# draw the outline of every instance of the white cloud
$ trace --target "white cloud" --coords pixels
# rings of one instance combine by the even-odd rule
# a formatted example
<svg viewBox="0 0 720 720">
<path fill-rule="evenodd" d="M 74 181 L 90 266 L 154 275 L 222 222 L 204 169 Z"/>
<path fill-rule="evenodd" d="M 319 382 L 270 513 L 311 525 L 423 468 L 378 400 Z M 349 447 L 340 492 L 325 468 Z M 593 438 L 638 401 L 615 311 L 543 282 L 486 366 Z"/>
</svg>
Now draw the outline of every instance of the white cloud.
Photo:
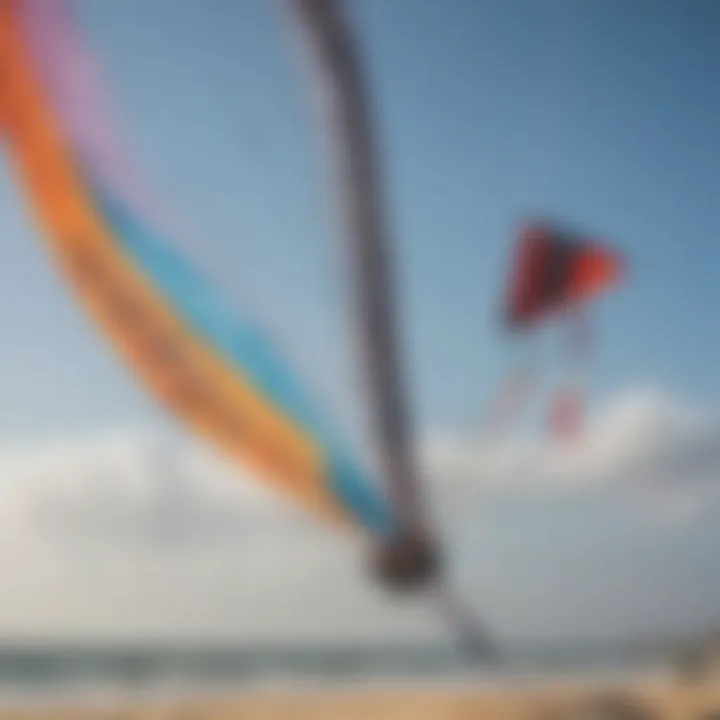
<svg viewBox="0 0 720 720">
<path fill-rule="evenodd" d="M 361 567 L 363 548 L 317 524 L 224 461 L 193 444 L 170 444 L 144 431 L 68 439 L 38 446 L 13 444 L 0 449 L 0 597 L 0 633 L 6 635 L 121 635 L 237 638 L 338 636 L 362 637 L 391 629 L 434 625 L 422 603 L 411 602 L 400 612 L 368 583 Z"/>
<path fill-rule="evenodd" d="M 621 395 L 590 417 L 582 437 L 575 444 L 543 438 L 532 440 L 512 438 L 498 439 L 436 437 L 426 445 L 426 466 L 431 477 L 481 488 L 522 489 L 565 485 L 572 488 L 592 484 L 620 483 L 625 486 L 658 485 L 678 483 L 693 484 L 717 478 L 720 467 L 720 422 L 708 413 L 653 389 L 639 389 Z"/>
<path fill-rule="evenodd" d="M 0 633 L 7 635 L 88 634 L 197 636 L 222 638 L 299 637 L 339 637 L 372 638 L 434 636 L 444 632 L 442 624 L 424 599 L 392 602 L 367 580 L 363 547 L 320 526 L 196 444 L 169 443 L 149 432 L 104 433 L 38 445 L 17 443 L 0 446 Z M 677 497 L 698 498 L 720 478 L 720 427 L 714 418 L 660 393 L 638 390 L 611 403 L 590 420 L 585 441 L 573 450 L 537 440 L 490 447 L 468 440 L 436 438 L 426 446 L 426 472 L 456 548 L 473 558 L 468 571 L 476 576 L 475 550 L 463 547 L 450 516 L 461 506 L 466 518 L 475 506 L 465 501 L 467 490 L 515 496 L 529 489 L 552 494 L 570 489 L 643 487 L 671 489 Z M 498 618 L 511 611 L 502 583 L 515 583 L 523 570 L 485 552 L 485 569 L 473 591 Z M 674 513 L 691 505 L 667 502 Z M 523 604 L 514 592 L 515 612 Z M 566 591 L 560 601 L 570 602 Z"/>
</svg>

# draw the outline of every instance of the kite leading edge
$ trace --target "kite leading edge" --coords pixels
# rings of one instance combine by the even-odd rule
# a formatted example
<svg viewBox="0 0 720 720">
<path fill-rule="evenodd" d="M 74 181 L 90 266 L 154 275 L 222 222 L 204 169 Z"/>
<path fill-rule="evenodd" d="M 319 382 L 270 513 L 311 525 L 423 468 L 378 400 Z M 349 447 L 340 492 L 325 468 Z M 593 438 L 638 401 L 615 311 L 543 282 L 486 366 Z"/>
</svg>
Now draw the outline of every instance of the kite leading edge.
<svg viewBox="0 0 720 720">
<path fill-rule="evenodd" d="M 370 407 L 370 418 L 382 474 L 397 521 L 393 536 L 380 539 L 373 565 L 376 577 L 389 587 L 400 591 L 423 590 L 430 592 L 457 633 L 462 647 L 471 652 L 473 660 L 499 662 L 499 647 L 482 626 L 465 610 L 449 587 L 436 533 L 431 529 L 429 513 L 423 501 L 421 480 L 416 462 L 411 414 L 404 386 L 394 299 L 391 244 L 384 211 L 379 157 L 377 151 L 368 90 L 364 79 L 357 42 L 343 13 L 343 4 L 334 0 L 287 0 L 309 51 L 313 79 L 317 82 L 323 103 L 325 128 L 334 162 L 339 205 L 342 209 L 348 255 L 351 261 L 355 325 L 362 354 L 365 384 Z"/>
</svg>

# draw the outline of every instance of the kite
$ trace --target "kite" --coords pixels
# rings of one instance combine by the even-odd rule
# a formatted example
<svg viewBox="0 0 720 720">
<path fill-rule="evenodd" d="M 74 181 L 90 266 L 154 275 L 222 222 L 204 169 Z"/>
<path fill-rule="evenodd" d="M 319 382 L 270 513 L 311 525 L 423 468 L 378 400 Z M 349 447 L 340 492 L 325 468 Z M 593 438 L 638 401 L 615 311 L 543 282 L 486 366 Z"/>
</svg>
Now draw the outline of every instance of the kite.
<svg viewBox="0 0 720 720">
<path fill-rule="evenodd" d="M 623 277 L 624 262 L 614 249 L 582 234 L 568 231 L 557 223 L 533 222 L 522 227 L 512 258 L 503 308 L 503 327 L 507 332 L 530 338 L 554 320 L 569 324 L 570 351 L 572 372 L 552 403 L 549 418 L 551 433 L 560 438 L 577 438 L 581 431 L 583 408 L 582 367 L 588 356 L 590 348 L 588 308 L 603 295 L 616 287 Z M 516 419 L 532 388 L 534 376 L 531 364 L 527 360 L 509 375 L 497 396 L 491 412 L 491 428 L 505 427 Z"/>
<path fill-rule="evenodd" d="M 353 295 L 380 466 L 381 485 L 361 464 L 288 367 L 265 332 L 219 295 L 170 242 L 147 192 L 126 161 L 129 155 L 117 142 L 96 64 L 83 44 L 65 0 L 0 0 L 0 124 L 3 141 L 49 254 L 95 322 L 145 387 L 193 432 L 260 478 L 331 524 L 364 532 L 375 542 L 372 567 L 375 577 L 394 589 L 436 588 L 448 614 L 475 648 L 492 655 L 494 646 L 450 599 L 442 581 L 437 539 L 422 500 L 396 333 L 388 232 L 384 226 L 378 165 L 366 90 L 352 35 L 335 0 L 287 0 L 315 60 L 316 77 L 328 97 L 329 133 L 338 161 L 338 184 L 347 223 L 346 237 L 353 262 Z"/>
</svg>

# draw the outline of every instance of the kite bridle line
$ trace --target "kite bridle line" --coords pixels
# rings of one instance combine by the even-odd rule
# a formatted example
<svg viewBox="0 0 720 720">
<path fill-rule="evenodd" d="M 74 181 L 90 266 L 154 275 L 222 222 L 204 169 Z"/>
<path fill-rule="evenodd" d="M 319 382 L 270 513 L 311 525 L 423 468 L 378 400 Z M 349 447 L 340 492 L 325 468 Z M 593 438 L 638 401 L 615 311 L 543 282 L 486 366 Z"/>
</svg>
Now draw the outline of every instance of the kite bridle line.
<svg viewBox="0 0 720 720">
<path fill-rule="evenodd" d="M 566 322 L 568 334 L 568 357 L 569 365 L 565 373 L 565 378 L 555 394 L 550 406 L 549 425 L 553 436 L 560 441 L 577 440 L 583 428 L 591 349 L 590 326 L 587 308 L 581 303 L 569 309 L 569 315 Z"/>
<path fill-rule="evenodd" d="M 312 77 L 320 98 L 332 150 L 338 188 L 338 201 L 342 208 L 351 267 L 348 274 L 352 287 L 360 351 L 370 405 L 371 425 L 381 473 L 386 483 L 390 501 L 399 524 L 397 542 L 400 551 L 417 543 L 435 548 L 436 538 L 429 525 L 429 516 L 423 501 L 414 451 L 412 425 L 401 365 L 392 278 L 390 241 L 385 218 L 380 168 L 367 88 L 363 78 L 356 42 L 337 0 L 285 0 L 310 56 Z M 441 573 L 434 568 L 422 581 L 439 601 L 443 612 L 461 634 L 463 642 L 488 655 L 492 644 L 459 607 Z"/>
</svg>

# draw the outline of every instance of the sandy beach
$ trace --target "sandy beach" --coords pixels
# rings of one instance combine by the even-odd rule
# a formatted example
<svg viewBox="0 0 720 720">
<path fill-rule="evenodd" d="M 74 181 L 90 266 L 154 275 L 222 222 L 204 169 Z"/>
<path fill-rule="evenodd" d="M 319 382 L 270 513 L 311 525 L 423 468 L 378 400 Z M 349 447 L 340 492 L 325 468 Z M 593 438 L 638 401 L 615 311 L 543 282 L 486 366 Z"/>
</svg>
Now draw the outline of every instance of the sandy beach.
<svg viewBox="0 0 720 720">
<path fill-rule="evenodd" d="M 362 720 L 369 718 L 401 720 L 479 720 L 485 718 L 555 720 L 572 720 L 584 718 L 671 719 L 680 718 L 709 720 L 720 717 L 720 682 L 708 681 L 691 685 L 656 679 L 642 681 L 587 684 L 558 684 L 537 686 L 463 687 L 325 691 L 320 689 L 250 692 L 233 697 L 154 701 L 134 701 L 123 704 L 66 704 L 63 708 L 47 704 L 42 706 L 0 709 L 0 720 Z"/>
</svg>

